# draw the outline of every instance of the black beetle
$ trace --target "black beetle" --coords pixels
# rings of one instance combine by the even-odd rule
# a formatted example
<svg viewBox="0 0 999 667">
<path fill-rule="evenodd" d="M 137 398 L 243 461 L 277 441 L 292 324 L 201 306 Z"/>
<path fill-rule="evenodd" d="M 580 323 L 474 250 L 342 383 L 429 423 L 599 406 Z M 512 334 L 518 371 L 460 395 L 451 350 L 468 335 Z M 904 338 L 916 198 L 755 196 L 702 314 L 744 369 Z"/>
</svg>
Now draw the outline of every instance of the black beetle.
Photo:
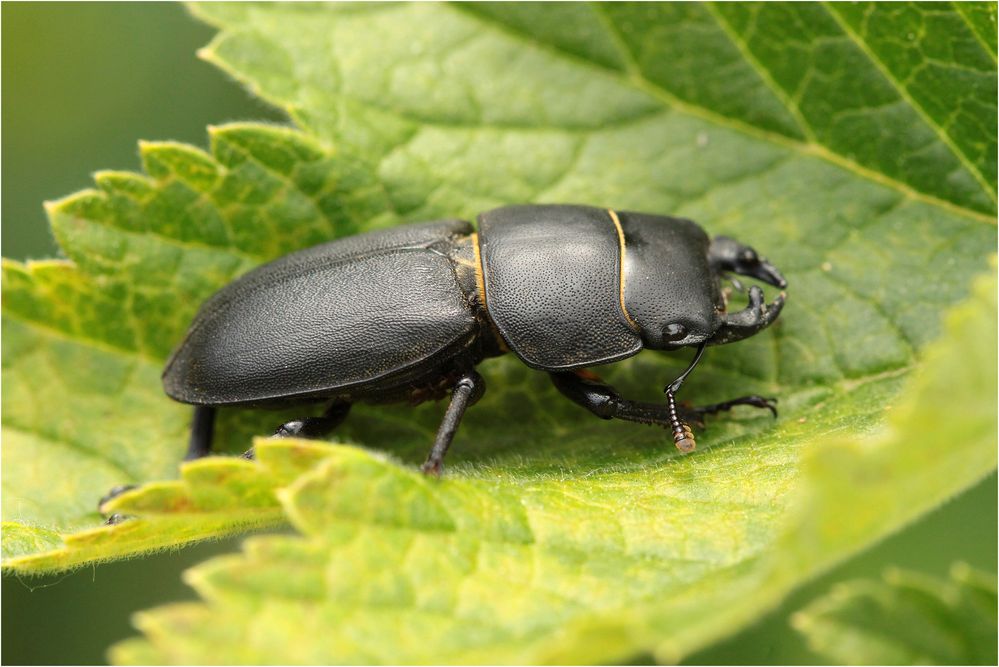
<svg viewBox="0 0 999 667">
<path fill-rule="evenodd" d="M 210 452 L 215 410 L 218 406 L 278 407 L 309 402 L 329 402 L 323 416 L 287 422 L 274 435 L 320 437 L 342 422 L 354 402 L 418 402 L 442 398 L 451 390 L 450 402 L 423 470 L 437 475 L 465 409 L 482 397 L 485 383 L 474 367 L 484 359 L 511 351 L 530 367 L 548 372 L 561 393 L 603 419 L 617 418 L 669 428 L 680 451 L 693 450 L 695 440 L 684 422 L 740 404 L 775 410 L 774 399 L 752 396 L 679 412 L 673 397 L 708 345 L 730 343 L 751 336 L 774 322 L 783 307 L 784 294 L 766 306 L 759 286 L 750 287 L 748 308 L 729 315 L 720 279 L 733 272 L 783 288 L 787 283 L 778 270 L 750 248 L 724 236 L 711 240 L 697 224 L 683 219 L 573 205 L 526 205 L 498 208 L 478 216 L 478 232 L 468 222 L 455 219 L 408 225 L 339 240 L 296 252 L 251 271 L 219 291 L 202 305 L 184 340 L 169 359 L 162 378 L 168 396 L 196 407 L 187 459 L 203 456 Z M 698 351 L 688 368 L 665 389 L 665 404 L 627 401 L 584 368 L 629 358 L 645 348 L 669 350 L 693 345 Z"/>
</svg>

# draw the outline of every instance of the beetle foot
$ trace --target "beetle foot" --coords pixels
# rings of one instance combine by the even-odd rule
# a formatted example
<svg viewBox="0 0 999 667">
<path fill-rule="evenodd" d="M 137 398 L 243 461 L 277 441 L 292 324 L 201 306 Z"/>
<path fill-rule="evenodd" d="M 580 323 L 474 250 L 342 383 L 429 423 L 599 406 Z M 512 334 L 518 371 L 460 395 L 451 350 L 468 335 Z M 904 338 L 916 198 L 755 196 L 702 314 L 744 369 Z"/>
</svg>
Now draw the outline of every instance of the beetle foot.
<svg viewBox="0 0 999 667">
<path fill-rule="evenodd" d="M 101 510 L 102 506 L 114 498 L 138 487 L 132 484 L 114 486 L 110 491 L 98 501 L 98 511 L 102 513 Z M 106 515 L 105 525 L 116 525 L 128 519 L 134 518 L 133 516 L 117 513 Z"/>
<path fill-rule="evenodd" d="M 280 425 L 274 432 L 271 437 L 276 438 L 299 437 L 304 429 L 305 425 L 305 420 L 293 420 Z"/>
<path fill-rule="evenodd" d="M 421 467 L 421 472 L 428 477 L 440 478 L 443 471 L 443 463 L 440 461 L 431 461 L 427 460 Z"/>
<path fill-rule="evenodd" d="M 777 407 L 778 397 L 763 397 L 755 395 L 744 397 L 748 400 L 742 405 L 748 405 L 763 409 L 768 409 L 772 414 L 773 418 L 777 418 L 778 414 Z"/>
<path fill-rule="evenodd" d="M 124 522 L 135 518 L 134 516 L 118 513 L 113 513 L 105 519 L 104 525 L 111 526 L 118 525 Z"/>
<path fill-rule="evenodd" d="M 255 452 L 254 448 L 250 448 L 242 454 L 240 458 L 252 461 L 255 460 Z M 272 437 L 281 437 L 276 435 Z"/>
<path fill-rule="evenodd" d="M 131 484 L 127 484 L 125 485 L 119 485 L 112 488 L 102 497 L 99 500 L 97 506 L 99 511 L 104 504 L 116 497 L 124 493 L 137 488 L 137 485 Z"/>
</svg>

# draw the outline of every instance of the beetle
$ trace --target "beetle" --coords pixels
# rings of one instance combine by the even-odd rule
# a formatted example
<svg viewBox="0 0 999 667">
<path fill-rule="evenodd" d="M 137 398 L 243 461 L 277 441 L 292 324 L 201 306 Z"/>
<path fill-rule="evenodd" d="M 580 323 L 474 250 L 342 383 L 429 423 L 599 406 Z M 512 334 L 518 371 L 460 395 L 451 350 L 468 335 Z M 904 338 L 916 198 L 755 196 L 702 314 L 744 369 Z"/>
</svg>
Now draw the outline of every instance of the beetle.
<svg viewBox="0 0 999 667">
<path fill-rule="evenodd" d="M 476 230 L 467 220 L 451 219 L 408 225 L 337 240 L 293 253 L 252 270 L 217 292 L 202 305 L 182 342 L 169 358 L 162 377 L 165 391 L 172 399 L 195 406 L 187 460 L 210 454 L 216 408 L 226 406 L 271 408 L 310 403 L 326 403 L 325 413 L 281 424 L 274 436 L 321 437 L 342 422 L 354 403 L 418 402 L 451 397 L 423 470 L 437 476 L 465 411 L 482 396 L 486 385 L 474 367 L 484 359 L 511 352 L 529 367 L 548 373 L 560 393 L 598 416 L 663 426 L 671 431 L 676 447 L 686 453 L 696 444 L 687 422 L 740 404 L 768 409 L 776 416 L 775 399 L 753 395 L 699 408 L 678 408 L 674 397 L 709 345 L 733 343 L 758 333 L 776 320 L 786 300 L 784 291 L 767 305 L 759 286 L 750 287 L 747 307 L 730 314 L 721 279 L 737 273 L 783 289 L 788 284 L 779 271 L 751 248 L 723 235 L 710 239 L 701 227 L 686 219 L 578 205 L 515 205 L 480 213 Z M 685 371 L 665 388 L 664 403 L 628 401 L 585 368 L 625 360 L 644 349 L 673 350 L 693 346 L 697 353 Z"/>
</svg>

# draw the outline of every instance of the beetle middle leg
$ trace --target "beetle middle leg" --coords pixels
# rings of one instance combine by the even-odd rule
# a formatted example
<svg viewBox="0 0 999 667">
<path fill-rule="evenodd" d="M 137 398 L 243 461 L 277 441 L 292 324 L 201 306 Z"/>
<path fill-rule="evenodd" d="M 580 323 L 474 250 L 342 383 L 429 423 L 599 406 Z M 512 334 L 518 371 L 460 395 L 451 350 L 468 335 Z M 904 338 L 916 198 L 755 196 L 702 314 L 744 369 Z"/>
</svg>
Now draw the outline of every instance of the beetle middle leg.
<svg viewBox="0 0 999 667">
<path fill-rule="evenodd" d="M 184 457 L 185 461 L 193 460 L 207 456 L 211 453 L 216 410 L 213 406 L 197 405 L 194 410 L 188 449 Z"/>
<path fill-rule="evenodd" d="M 321 416 L 289 421 L 279 426 L 271 437 L 281 438 L 288 437 L 317 438 L 325 436 L 342 423 L 348 414 L 351 407 L 350 403 L 343 401 L 334 401 Z"/>
<path fill-rule="evenodd" d="M 421 469 L 425 474 L 439 476 L 443 469 L 443 460 L 452 441 L 465 411 L 468 407 L 478 401 L 485 392 L 485 382 L 481 375 L 471 370 L 462 375 L 457 381 L 454 387 L 449 405 L 437 433 L 434 445 Z"/>
<path fill-rule="evenodd" d="M 311 439 L 320 438 L 328 434 L 343 422 L 349 413 L 352 404 L 345 401 L 334 401 L 321 416 L 288 421 L 280 425 L 270 437 L 275 438 L 284 438 L 295 437 Z M 248 459 L 255 459 L 254 449 L 250 448 L 241 457 Z"/>
</svg>

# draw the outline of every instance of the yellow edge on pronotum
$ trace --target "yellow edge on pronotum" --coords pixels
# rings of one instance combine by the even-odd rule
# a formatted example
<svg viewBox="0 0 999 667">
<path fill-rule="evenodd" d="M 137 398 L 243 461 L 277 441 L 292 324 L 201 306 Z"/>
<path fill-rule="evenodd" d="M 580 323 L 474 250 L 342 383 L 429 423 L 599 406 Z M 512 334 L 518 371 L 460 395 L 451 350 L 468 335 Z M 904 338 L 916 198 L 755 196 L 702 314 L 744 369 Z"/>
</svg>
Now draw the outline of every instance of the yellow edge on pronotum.
<svg viewBox="0 0 999 667">
<path fill-rule="evenodd" d="M 506 352 L 510 351 L 509 347 L 492 318 L 488 314 L 484 272 L 484 266 L 482 260 L 480 251 L 479 238 L 477 233 L 472 233 L 471 238 L 473 247 L 475 263 L 475 268 L 476 286 L 483 310 L 487 316 L 487 320 L 501 351 Z"/>
<path fill-rule="evenodd" d="M 478 234 L 474 232 L 471 236 L 475 262 L 474 267 L 477 291 L 483 307 L 486 308 L 486 296 L 483 265 L 481 257 Z"/>
<path fill-rule="evenodd" d="M 617 214 L 614 210 L 608 209 L 607 211 L 615 227 L 618 236 L 620 252 L 619 279 L 619 302 L 621 310 L 630 326 L 636 331 L 640 330 L 638 324 L 635 322 L 626 309 L 624 296 L 625 288 L 625 277 L 624 273 L 626 248 L 625 243 L 624 233 Z"/>
</svg>

